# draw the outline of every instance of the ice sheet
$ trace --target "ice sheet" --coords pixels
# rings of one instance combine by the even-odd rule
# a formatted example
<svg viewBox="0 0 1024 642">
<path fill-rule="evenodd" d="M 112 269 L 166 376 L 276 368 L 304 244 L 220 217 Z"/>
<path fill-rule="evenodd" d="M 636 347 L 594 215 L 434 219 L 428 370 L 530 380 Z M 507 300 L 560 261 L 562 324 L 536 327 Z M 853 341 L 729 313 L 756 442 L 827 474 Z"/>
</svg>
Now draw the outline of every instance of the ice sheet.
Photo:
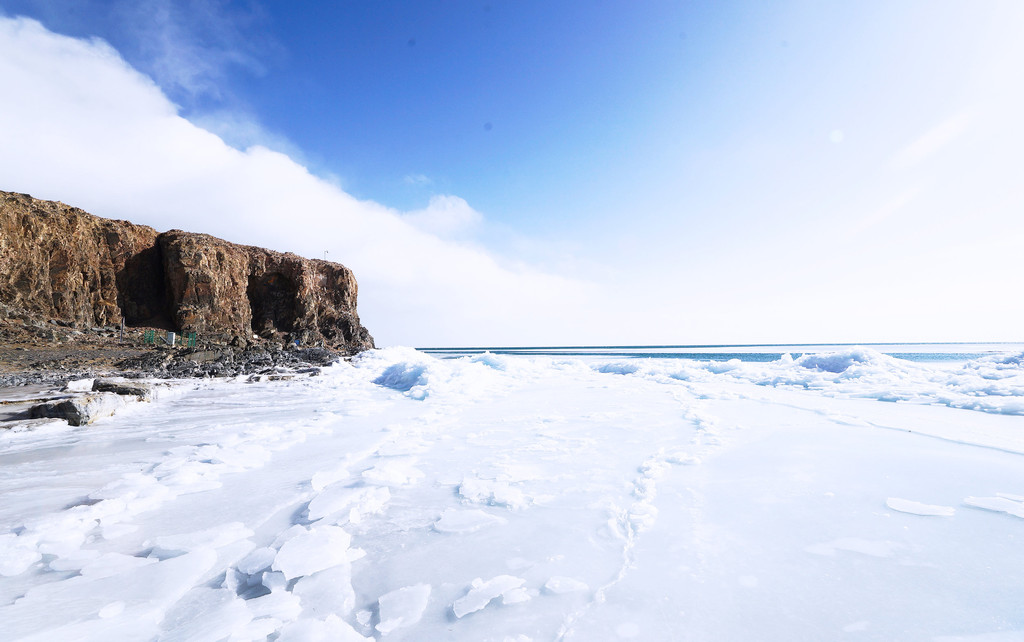
<svg viewBox="0 0 1024 642">
<path fill-rule="evenodd" d="M 0 618 L 8 639 L 454 640 L 669 639 L 683 631 L 692 639 L 1020 638 L 1020 532 L 1024 502 L 1024 354 L 995 355 L 958 365 L 904 362 L 861 347 L 767 363 L 673 359 L 600 360 L 483 354 L 443 361 L 403 347 L 369 352 L 309 380 L 285 382 L 182 382 L 138 412 L 106 418 L 85 429 L 47 426 L 0 432 Z"/>
</svg>

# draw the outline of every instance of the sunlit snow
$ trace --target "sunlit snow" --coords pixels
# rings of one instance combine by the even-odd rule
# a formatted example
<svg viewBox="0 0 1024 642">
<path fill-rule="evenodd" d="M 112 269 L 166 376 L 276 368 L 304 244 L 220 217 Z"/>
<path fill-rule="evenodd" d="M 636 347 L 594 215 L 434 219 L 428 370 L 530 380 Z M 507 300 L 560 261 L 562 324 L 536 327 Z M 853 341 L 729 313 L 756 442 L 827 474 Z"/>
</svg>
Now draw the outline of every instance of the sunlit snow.
<svg viewBox="0 0 1024 642">
<path fill-rule="evenodd" d="M 1024 639 L 1024 354 L 1011 354 L 940 365 L 902 361 L 862 347 L 765 363 L 654 359 L 593 360 L 488 354 L 445 361 L 408 349 L 389 347 L 328 368 L 321 376 L 282 382 L 183 381 L 170 393 L 79 429 L 57 421 L 0 431 L 0 638 L 17 640 L 643 640 Z"/>
</svg>

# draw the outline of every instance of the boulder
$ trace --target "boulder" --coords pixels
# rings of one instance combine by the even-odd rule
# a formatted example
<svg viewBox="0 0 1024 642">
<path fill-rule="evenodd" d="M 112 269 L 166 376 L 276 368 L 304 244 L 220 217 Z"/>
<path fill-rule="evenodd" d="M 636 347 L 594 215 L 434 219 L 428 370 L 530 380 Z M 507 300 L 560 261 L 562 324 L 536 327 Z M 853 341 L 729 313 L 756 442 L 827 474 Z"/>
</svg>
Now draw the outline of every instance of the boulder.
<svg viewBox="0 0 1024 642">
<path fill-rule="evenodd" d="M 79 426 L 91 424 L 97 419 L 113 415 L 116 411 L 127 403 L 123 397 L 117 394 L 106 392 L 101 392 L 82 395 L 63 400 L 47 402 L 33 406 L 30 411 L 31 419 L 46 418 L 57 418 L 66 419 L 70 426 Z"/>
<path fill-rule="evenodd" d="M 125 396 L 135 396 L 141 401 L 152 401 L 154 394 L 154 388 L 152 384 L 134 381 L 126 381 L 110 379 L 95 379 L 92 388 L 93 392 L 107 392 Z"/>
</svg>

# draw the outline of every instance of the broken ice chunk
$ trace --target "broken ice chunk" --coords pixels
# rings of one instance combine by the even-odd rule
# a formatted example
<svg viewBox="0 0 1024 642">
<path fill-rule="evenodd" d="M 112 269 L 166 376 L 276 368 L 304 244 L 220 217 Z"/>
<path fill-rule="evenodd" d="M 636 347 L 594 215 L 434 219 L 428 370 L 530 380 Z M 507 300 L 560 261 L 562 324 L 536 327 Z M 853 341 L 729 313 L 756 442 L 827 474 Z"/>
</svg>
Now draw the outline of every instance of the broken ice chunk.
<svg viewBox="0 0 1024 642">
<path fill-rule="evenodd" d="M 424 473 L 413 466 L 413 460 L 387 460 L 363 472 L 362 477 L 366 482 L 386 486 L 405 486 L 414 484 L 424 478 Z"/>
<path fill-rule="evenodd" d="M 922 516 L 943 516 L 948 517 L 955 515 L 955 509 L 951 507 L 932 505 L 904 499 L 896 498 L 888 498 L 886 502 L 887 507 L 895 511 Z"/>
<path fill-rule="evenodd" d="M 480 578 L 475 579 L 471 584 L 471 588 L 465 596 L 455 601 L 452 607 L 454 615 L 458 618 L 485 608 L 493 599 L 520 588 L 525 584 L 525 579 L 507 575 L 500 575 L 485 582 Z M 513 602 L 521 595 L 515 592 L 512 597 Z"/>
<path fill-rule="evenodd" d="M 276 642 L 372 642 L 372 638 L 367 638 L 357 633 L 350 625 L 334 615 L 330 615 L 325 620 L 301 619 L 284 626 Z"/>
<path fill-rule="evenodd" d="M 169 641 L 176 640 L 208 640 L 212 642 L 227 637 L 235 630 L 248 624 L 253 618 L 252 614 L 241 600 L 230 590 L 199 587 L 191 590 L 169 610 L 160 625 L 162 631 L 160 639 Z"/>
<path fill-rule="evenodd" d="M 302 610 L 299 596 L 287 591 L 277 591 L 252 599 L 246 600 L 245 603 L 254 618 L 271 617 L 283 621 L 290 621 L 298 618 Z"/>
<path fill-rule="evenodd" d="M 1003 512 L 1017 517 L 1024 518 L 1024 503 L 1016 501 L 1005 496 L 997 497 L 969 497 L 964 499 L 964 503 L 969 506 L 997 512 Z"/>
<path fill-rule="evenodd" d="M 307 533 L 309 529 L 307 527 L 300 524 L 295 524 L 278 534 L 271 546 L 273 548 L 278 550 L 289 540 L 300 535 Z"/>
<path fill-rule="evenodd" d="M 431 586 L 427 584 L 417 584 L 392 591 L 380 597 L 378 601 L 380 617 L 380 623 L 375 627 L 382 635 L 386 635 L 398 628 L 408 626 L 419 622 L 426 607 L 431 591 Z"/>
<path fill-rule="evenodd" d="M 502 604 L 507 605 L 517 604 L 531 600 L 531 594 L 524 586 L 519 588 L 512 589 L 502 594 Z"/>
<path fill-rule="evenodd" d="M 146 542 L 146 544 L 162 551 L 171 552 L 186 552 L 196 549 L 216 549 L 246 538 L 252 536 L 253 532 L 240 522 L 231 522 L 204 530 L 174 535 L 162 536 Z"/>
<path fill-rule="evenodd" d="M 350 508 L 348 521 L 359 522 L 362 514 L 371 514 L 381 511 L 390 499 L 390 492 L 388 487 L 373 487 L 351 488 L 334 486 L 324 491 L 310 502 L 307 509 L 308 519 L 313 520 L 318 520 Z"/>
<path fill-rule="evenodd" d="M 275 571 L 264 571 L 261 576 L 261 581 L 262 585 L 271 591 L 279 591 L 284 590 L 287 586 L 288 582 L 283 573 Z"/>
<path fill-rule="evenodd" d="M 343 468 L 339 468 L 329 471 L 322 471 L 313 475 L 311 479 L 311 485 L 314 491 L 319 492 L 323 491 L 326 487 L 334 483 L 349 478 L 349 472 Z"/>
<path fill-rule="evenodd" d="M 278 552 L 273 549 L 268 547 L 260 547 L 253 550 L 244 557 L 236 564 L 236 568 L 243 573 L 247 575 L 253 575 L 271 566 Z"/>
<path fill-rule="evenodd" d="M 354 609 L 355 597 L 351 582 L 351 568 L 346 562 L 301 578 L 292 589 L 293 593 L 301 598 L 304 615 L 321 619 L 333 614 L 344 618 Z"/>
<path fill-rule="evenodd" d="M 439 532 L 446 533 L 469 533 L 477 531 L 487 526 L 506 523 L 508 521 L 500 517 L 491 515 L 481 510 L 468 510 L 446 509 L 440 518 L 434 524 L 434 529 Z"/>
<path fill-rule="evenodd" d="M 288 580 L 317 572 L 348 561 L 347 549 L 350 543 L 350 535 L 342 529 L 334 526 L 322 526 L 298 535 L 284 543 L 276 556 L 272 566 L 273 570 L 282 572 Z"/>
</svg>

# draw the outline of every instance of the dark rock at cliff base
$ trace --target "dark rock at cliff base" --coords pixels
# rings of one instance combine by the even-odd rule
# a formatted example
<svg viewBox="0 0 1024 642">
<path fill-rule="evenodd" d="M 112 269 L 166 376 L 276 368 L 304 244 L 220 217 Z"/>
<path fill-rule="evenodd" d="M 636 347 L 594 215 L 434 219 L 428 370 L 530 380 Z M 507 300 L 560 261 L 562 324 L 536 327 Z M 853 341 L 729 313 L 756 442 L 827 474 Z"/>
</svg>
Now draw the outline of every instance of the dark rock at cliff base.
<svg viewBox="0 0 1024 642">
<path fill-rule="evenodd" d="M 115 364 L 119 372 L 128 377 L 188 378 L 193 377 L 224 377 L 244 375 L 268 375 L 284 373 L 314 375 L 319 373 L 321 367 L 329 365 L 339 360 L 339 355 L 325 348 L 315 347 L 300 349 L 293 346 L 286 349 L 262 346 L 252 346 L 246 349 L 202 350 L 156 350 L 125 359 Z"/>
<path fill-rule="evenodd" d="M 249 246 L 237 245 L 211 236 L 174 230 L 164 233 L 125 221 L 103 219 L 59 202 L 37 200 L 27 195 L 0 191 L 0 304 L 57 322 L 62 327 L 110 327 L 119 325 L 155 327 L 182 333 L 196 332 L 204 344 L 230 344 L 243 347 L 252 343 L 254 334 L 268 343 L 322 346 L 350 354 L 374 347 L 372 338 L 360 321 L 356 310 L 357 284 L 352 271 L 342 265 Z M 51 327 L 34 329 L 42 340 L 56 340 L 60 333 Z"/>
<path fill-rule="evenodd" d="M 137 398 L 141 401 L 152 401 L 154 394 L 154 389 L 152 384 L 132 381 L 121 381 L 113 379 L 104 379 L 98 378 L 93 381 L 92 391 L 97 392 L 108 392 L 124 396 L 133 396 Z"/>
</svg>

